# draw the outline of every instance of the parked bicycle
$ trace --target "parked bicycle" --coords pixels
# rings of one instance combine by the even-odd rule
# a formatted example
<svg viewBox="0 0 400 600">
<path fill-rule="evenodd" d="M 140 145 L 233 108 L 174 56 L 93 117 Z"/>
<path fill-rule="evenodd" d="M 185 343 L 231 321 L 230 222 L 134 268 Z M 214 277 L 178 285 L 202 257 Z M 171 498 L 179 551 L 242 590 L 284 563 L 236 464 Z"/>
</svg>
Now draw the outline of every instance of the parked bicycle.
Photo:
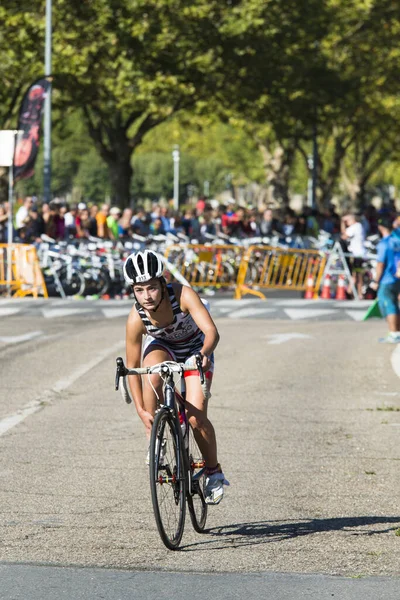
<svg viewBox="0 0 400 600">
<path fill-rule="evenodd" d="M 184 383 L 183 376 L 185 371 L 193 370 L 193 366 L 171 361 L 166 361 L 150 367 L 131 369 L 125 367 L 123 360 L 120 356 L 116 361 L 117 365 L 115 385 L 117 391 L 120 385 L 125 402 L 131 402 L 126 375 L 142 375 L 159 374 L 163 381 L 163 402 L 155 414 L 150 441 L 150 483 L 152 502 L 156 523 L 161 539 L 167 548 L 175 550 L 179 547 L 184 529 L 187 503 L 192 524 L 196 532 L 203 533 L 207 517 L 207 505 L 204 498 L 205 476 L 205 462 L 198 447 L 193 430 L 186 416 Z M 196 363 L 203 389 L 206 394 L 206 386 L 201 357 L 199 354 L 196 358 Z M 181 394 L 177 391 L 174 381 L 174 374 L 178 375 L 182 384 Z"/>
</svg>

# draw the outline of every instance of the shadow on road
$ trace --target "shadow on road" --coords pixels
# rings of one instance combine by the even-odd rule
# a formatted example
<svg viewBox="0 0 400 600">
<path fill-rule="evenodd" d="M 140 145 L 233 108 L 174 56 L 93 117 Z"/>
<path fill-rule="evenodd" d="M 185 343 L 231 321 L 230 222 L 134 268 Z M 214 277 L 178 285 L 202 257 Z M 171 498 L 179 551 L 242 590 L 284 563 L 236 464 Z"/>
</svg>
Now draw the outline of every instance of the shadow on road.
<svg viewBox="0 0 400 600">
<path fill-rule="evenodd" d="M 349 517 L 305 520 L 296 522 L 271 521 L 233 524 L 209 529 L 206 533 L 216 539 L 201 542 L 182 547 L 183 551 L 194 546 L 214 544 L 218 539 L 227 543 L 225 547 L 237 547 L 282 541 L 321 532 L 340 531 L 346 531 L 354 535 L 370 536 L 387 533 L 400 527 L 400 516 L 362 516 L 360 517 Z"/>
</svg>

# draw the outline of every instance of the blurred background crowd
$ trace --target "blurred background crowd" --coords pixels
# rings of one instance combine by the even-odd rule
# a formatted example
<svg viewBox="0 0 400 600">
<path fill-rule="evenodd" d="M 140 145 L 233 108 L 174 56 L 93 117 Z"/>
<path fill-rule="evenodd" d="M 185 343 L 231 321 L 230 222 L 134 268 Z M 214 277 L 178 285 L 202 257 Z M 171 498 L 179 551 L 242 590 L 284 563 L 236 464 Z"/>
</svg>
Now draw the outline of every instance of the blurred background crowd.
<svg viewBox="0 0 400 600">
<path fill-rule="evenodd" d="M 136 209 L 83 202 L 72 204 L 56 199 L 48 203 L 39 203 L 36 197 L 27 196 L 20 204 L 15 213 L 13 239 L 18 242 L 29 243 L 39 242 L 43 234 L 57 241 L 95 237 L 106 240 L 126 240 L 134 236 L 150 236 L 181 233 L 189 239 L 202 243 L 216 237 L 234 238 L 240 240 L 245 238 L 278 236 L 284 238 L 296 236 L 303 236 L 317 239 L 321 231 L 333 237 L 341 235 L 341 217 L 332 203 L 324 212 L 306 207 L 299 213 L 290 208 L 280 210 L 265 206 L 258 208 L 251 206 L 243 206 L 232 203 L 221 203 L 214 199 L 200 198 L 195 204 L 180 211 L 176 211 L 166 203 L 154 203 L 146 210 L 143 206 Z M 372 204 L 354 216 L 354 221 L 361 224 L 360 231 L 364 238 L 378 233 L 377 223 L 380 215 L 385 214 L 396 218 L 396 205 L 392 202 L 378 211 Z M 0 242 L 7 242 L 8 203 L 0 204 Z"/>
</svg>

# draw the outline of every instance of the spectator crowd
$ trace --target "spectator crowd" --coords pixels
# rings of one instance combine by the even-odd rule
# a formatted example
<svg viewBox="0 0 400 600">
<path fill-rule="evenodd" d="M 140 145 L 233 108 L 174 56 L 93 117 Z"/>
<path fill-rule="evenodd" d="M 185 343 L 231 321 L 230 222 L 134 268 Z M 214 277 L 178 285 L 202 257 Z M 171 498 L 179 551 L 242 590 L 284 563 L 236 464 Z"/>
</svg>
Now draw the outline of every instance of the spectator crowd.
<svg viewBox="0 0 400 600">
<path fill-rule="evenodd" d="M 279 211 L 267 207 L 261 211 L 252 207 L 247 208 L 230 204 L 225 205 L 200 199 L 195 207 L 179 212 L 157 203 L 153 204 L 151 211 L 147 212 L 140 206 L 135 210 L 129 208 L 121 209 L 116 206 L 89 204 L 84 203 L 70 204 L 56 200 L 39 205 L 34 197 L 26 197 L 15 214 L 13 239 L 18 242 L 35 243 L 44 234 L 55 240 L 82 239 L 92 237 L 115 241 L 121 239 L 125 240 L 135 234 L 143 236 L 171 233 L 181 233 L 201 243 L 213 236 L 226 236 L 240 239 L 254 237 L 287 236 L 305 236 L 317 238 L 321 230 L 333 236 L 344 237 L 343 221 L 332 204 L 324 213 L 307 207 L 299 214 L 289 208 Z M 346 228 L 352 224 L 356 230 L 359 225 L 362 237 L 377 234 L 379 213 L 371 204 L 358 216 L 345 216 Z M 7 242 L 8 203 L 0 204 L 0 242 Z M 394 205 L 383 209 L 392 213 L 395 219 Z"/>
</svg>

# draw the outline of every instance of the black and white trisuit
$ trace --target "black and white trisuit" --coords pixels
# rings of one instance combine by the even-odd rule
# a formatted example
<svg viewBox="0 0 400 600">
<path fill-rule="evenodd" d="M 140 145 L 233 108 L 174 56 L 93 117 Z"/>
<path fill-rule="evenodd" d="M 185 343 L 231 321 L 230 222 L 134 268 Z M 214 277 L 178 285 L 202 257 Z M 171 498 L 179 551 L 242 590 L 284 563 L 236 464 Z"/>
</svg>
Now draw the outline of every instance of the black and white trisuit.
<svg viewBox="0 0 400 600">
<path fill-rule="evenodd" d="M 171 358 L 177 362 L 183 363 L 192 356 L 200 352 L 203 346 L 204 338 L 204 334 L 199 328 L 190 314 L 182 312 L 181 308 L 176 298 L 172 284 L 167 284 L 167 290 L 174 317 L 172 323 L 165 327 L 161 328 L 151 323 L 143 307 L 137 302 L 135 302 L 135 307 L 143 323 L 147 333 L 143 348 L 143 356 L 147 355 L 150 350 L 155 347 L 160 347 L 170 354 Z M 210 358 L 213 365 L 214 361 L 213 354 Z"/>
</svg>

